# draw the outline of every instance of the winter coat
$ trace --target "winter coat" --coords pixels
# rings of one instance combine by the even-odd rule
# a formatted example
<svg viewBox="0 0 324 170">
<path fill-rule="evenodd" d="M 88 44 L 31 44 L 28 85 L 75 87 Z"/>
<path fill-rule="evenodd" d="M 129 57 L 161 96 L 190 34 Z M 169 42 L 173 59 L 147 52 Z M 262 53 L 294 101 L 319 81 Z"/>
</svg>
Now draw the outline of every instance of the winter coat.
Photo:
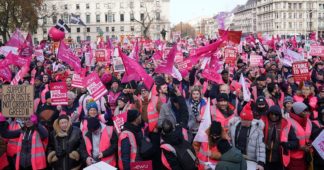
<svg viewBox="0 0 324 170">
<path fill-rule="evenodd" d="M 201 99 L 199 104 L 198 109 L 199 112 L 196 118 L 192 110 L 192 104 L 193 104 L 190 98 L 186 101 L 186 102 L 188 110 L 189 117 L 188 124 L 188 129 L 192 132 L 197 132 L 200 124 L 200 122 L 196 122 L 197 118 L 201 117 L 203 113 L 201 113 L 203 109 L 202 108 L 206 106 L 206 101 L 203 99 Z"/>
<path fill-rule="evenodd" d="M 246 161 L 240 151 L 234 147 L 231 148 L 231 149 L 226 152 L 227 153 L 222 154 L 220 161 L 218 162 L 215 170 L 247 170 L 247 165 Z"/>
<path fill-rule="evenodd" d="M 167 119 L 171 121 L 174 127 L 176 124 L 180 124 L 185 128 L 186 128 L 188 124 L 188 119 L 189 115 L 187 106 L 184 98 L 181 96 L 182 97 L 177 97 L 178 102 L 180 107 L 180 109 L 176 110 L 172 107 L 171 100 L 168 100 L 168 102 L 162 105 L 159 116 L 158 123 L 158 127 L 161 127 L 164 120 Z M 180 120 L 177 120 L 176 115 L 176 111 L 180 116 Z"/>
<path fill-rule="evenodd" d="M 253 119 L 252 123 L 251 124 L 250 132 L 247 143 L 246 154 L 246 159 L 249 160 L 256 162 L 259 164 L 265 163 L 266 159 L 266 152 L 265 145 L 263 141 L 264 135 L 263 133 L 264 123 L 260 120 Z M 230 129 L 229 133 L 232 140 L 232 145 L 235 146 L 235 139 L 237 138 L 236 133 L 237 128 L 241 123 L 241 119 L 240 121 L 239 117 L 237 121 L 230 121 L 229 126 L 230 126 L 229 130 Z"/>
<path fill-rule="evenodd" d="M 55 170 L 75 170 L 80 169 L 82 162 L 85 162 L 88 155 L 86 151 L 85 144 L 82 134 L 81 130 L 75 127 L 71 126 L 71 119 L 68 129 L 67 133 L 62 132 L 58 124 L 58 120 L 56 120 L 53 125 L 54 129 L 50 136 L 48 147 L 48 154 L 47 159 L 48 163 L 52 165 Z"/>
</svg>

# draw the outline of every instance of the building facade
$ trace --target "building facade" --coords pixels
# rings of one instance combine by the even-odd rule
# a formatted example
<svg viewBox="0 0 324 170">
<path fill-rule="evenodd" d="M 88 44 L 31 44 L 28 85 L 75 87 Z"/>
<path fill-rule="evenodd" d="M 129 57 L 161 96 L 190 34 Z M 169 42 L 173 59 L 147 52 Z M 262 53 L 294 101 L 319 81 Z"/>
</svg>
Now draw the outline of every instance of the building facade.
<svg viewBox="0 0 324 170">
<path fill-rule="evenodd" d="M 140 22 L 144 21 L 145 25 L 147 25 L 151 19 L 153 20 L 149 30 L 149 35 L 151 39 L 159 39 L 161 35 L 160 33 L 163 28 L 167 31 L 170 31 L 169 10 L 170 0 L 90 0 L 45 0 L 42 10 L 40 12 L 39 27 L 33 37 L 35 42 L 48 38 L 48 30 L 55 25 L 58 19 L 63 19 L 71 29 L 71 33 L 66 33 L 66 38 L 70 37 L 75 41 L 87 40 L 96 41 L 98 35 L 101 34 L 105 39 L 109 38 L 117 38 L 121 36 L 141 36 L 144 28 Z M 78 25 L 70 23 L 71 12 L 72 13 L 79 16 L 86 26 Z"/>
<path fill-rule="evenodd" d="M 234 30 L 240 30 L 244 33 L 242 34 L 247 34 L 256 32 L 257 25 L 256 22 L 257 17 L 256 19 L 257 13 L 256 15 L 257 9 L 256 11 L 257 0 L 248 0 L 246 4 L 245 5 L 241 5 L 236 8 L 234 12 L 233 23 L 230 28 Z"/>
</svg>

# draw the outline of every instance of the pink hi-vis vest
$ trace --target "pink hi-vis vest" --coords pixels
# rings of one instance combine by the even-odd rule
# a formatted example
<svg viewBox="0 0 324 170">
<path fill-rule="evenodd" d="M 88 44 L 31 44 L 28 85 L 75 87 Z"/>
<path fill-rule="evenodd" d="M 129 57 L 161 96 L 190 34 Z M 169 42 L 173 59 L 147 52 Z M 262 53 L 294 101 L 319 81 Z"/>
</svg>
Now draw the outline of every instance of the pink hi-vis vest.
<svg viewBox="0 0 324 170">
<path fill-rule="evenodd" d="M 121 143 L 123 139 L 128 138 L 131 146 L 130 151 L 130 162 L 134 162 L 136 161 L 137 149 L 137 145 L 135 137 L 133 133 L 129 131 L 126 130 L 121 132 L 118 141 L 118 165 L 121 170 L 124 170 L 123 166 L 121 148 Z"/>
</svg>

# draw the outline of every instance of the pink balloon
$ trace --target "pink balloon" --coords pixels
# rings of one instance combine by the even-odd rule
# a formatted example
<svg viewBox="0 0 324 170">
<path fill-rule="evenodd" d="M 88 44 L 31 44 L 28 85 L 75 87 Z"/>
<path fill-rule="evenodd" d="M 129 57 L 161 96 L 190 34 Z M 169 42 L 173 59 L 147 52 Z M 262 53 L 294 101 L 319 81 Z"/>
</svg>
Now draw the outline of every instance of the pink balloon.
<svg viewBox="0 0 324 170">
<path fill-rule="evenodd" d="M 64 39 L 65 35 L 66 34 L 53 26 L 49 31 L 49 37 L 54 41 L 62 41 L 60 40 Z"/>
</svg>

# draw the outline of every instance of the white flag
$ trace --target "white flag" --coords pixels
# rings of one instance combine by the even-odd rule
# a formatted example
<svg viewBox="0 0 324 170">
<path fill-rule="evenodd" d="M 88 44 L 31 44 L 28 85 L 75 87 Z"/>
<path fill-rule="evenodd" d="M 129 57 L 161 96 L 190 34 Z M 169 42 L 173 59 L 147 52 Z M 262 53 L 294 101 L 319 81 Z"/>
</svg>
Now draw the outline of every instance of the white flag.
<svg viewBox="0 0 324 170">
<path fill-rule="evenodd" d="M 208 135 L 206 134 L 206 130 L 210 127 L 211 123 L 210 105 L 210 98 L 208 98 L 207 105 L 206 104 L 206 109 L 205 109 L 203 117 L 199 127 L 198 132 L 194 139 L 194 141 L 199 142 L 208 142 Z"/>
<path fill-rule="evenodd" d="M 243 95 L 244 101 L 249 102 L 251 99 L 251 94 L 249 90 L 246 85 L 245 78 L 244 79 L 243 74 L 241 74 L 239 82 L 242 86 L 243 91 Z"/>
</svg>

